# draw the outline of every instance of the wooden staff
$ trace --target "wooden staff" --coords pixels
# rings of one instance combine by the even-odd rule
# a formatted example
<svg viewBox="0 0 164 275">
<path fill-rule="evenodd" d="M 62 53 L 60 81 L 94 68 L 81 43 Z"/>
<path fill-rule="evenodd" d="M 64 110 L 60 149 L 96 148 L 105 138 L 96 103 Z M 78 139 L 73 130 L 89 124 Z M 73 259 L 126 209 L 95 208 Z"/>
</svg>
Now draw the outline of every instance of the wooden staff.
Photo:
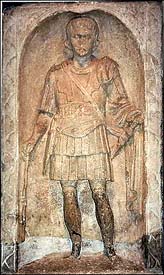
<svg viewBox="0 0 164 275">
<path fill-rule="evenodd" d="M 21 190 L 19 198 L 19 217 L 18 222 L 19 220 L 18 229 L 18 242 L 21 242 L 25 240 L 25 236 L 26 218 L 27 198 L 27 194 L 28 178 L 28 172 L 30 163 L 30 159 L 29 154 L 24 158 L 24 157 L 21 158 L 20 169 L 20 185 Z M 22 185 L 22 189 L 21 187 Z"/>
</svg>

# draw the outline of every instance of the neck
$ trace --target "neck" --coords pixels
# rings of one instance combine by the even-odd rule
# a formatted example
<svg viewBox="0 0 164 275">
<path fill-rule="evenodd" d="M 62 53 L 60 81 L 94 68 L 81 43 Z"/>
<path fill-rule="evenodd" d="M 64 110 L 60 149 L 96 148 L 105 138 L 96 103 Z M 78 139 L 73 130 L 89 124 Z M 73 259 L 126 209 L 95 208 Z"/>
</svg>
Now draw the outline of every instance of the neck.
<svg viewBox="0 0 164 275">
<path fill-rule="evenodd" d="M 75 54 L 73 59 L 76 65 L 82 67 L 87 67 L 89 64 L 92 58 L 92 56 L 91 55 L 85 56 L 81 56 L 83 57 L 76 55 Z"/>
</svg>

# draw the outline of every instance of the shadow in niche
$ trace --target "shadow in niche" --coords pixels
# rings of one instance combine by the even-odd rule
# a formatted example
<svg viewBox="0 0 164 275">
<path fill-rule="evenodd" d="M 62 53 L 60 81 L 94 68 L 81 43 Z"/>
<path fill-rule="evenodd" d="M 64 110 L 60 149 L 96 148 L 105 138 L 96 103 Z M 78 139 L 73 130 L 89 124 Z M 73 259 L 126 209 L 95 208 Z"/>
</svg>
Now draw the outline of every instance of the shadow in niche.
<svg viewBox="0 0 164 275">
<path fill-rule="evenodd" d="M 36 118 L 38 109 L 40 105 L 45 78 L 50 67 L 54 64 L 58 64 L 66 59 L 64 42 L 66 38 L 65 35 L 65 28 L 69 20 L 77 14 L 70 12 L 64 12 L 47 18 L 39 24 L 27 38 L 22 52 L 20 65 L 19 78 L 19 141 L 21 150 L 23 142 L 30 137 Z M 136 107 L 144 111 L 145 104 L 144 97 L 144 70 L 143 63 L 139 47 L 135 38 L 130 30 L 119 20 L 114 16 L 99 10 L 94 10 L 86 14 L 96 20 L 100 29 L 100 44 L 95 54 L 99 59 L 104 56 L 108 56 L 117 62 L 119 65 L 121 75 L 130 100 L 134 103 Z M 49 180 L 42 176 L 42 161 L 46 138 L 45 136 L 40 143 L 34 160 L 29 169 L 29 176 L 30 184 L 27 188 L 26 234 L 26 238 L 31 237 L 35 238 L 52 236 L 62 238 L 69 237 L 64 224 L 62 207 L 63 203 L 61 190 L 59 185 L 49 184 Z M 133 243 L 142 237 L 145 232 L 144 209 L 144 198 L 145 194 L 144 179 L 144 174 L 137 191 L 140 196 L 137 201 L 140 206 L 141 212 L 139 220 L 133 219 L 131 214 L 126 207 L 126 197 L 127 187 L 125 183 L 125 163 L 124 150 L 113 162 L 115 177 L 115 184 L 108 186 L 108 192 L 115 219 L 115 237 L 117 242 Z M 80 201 L 79 202 L 82 212 L 83 222 L 82 227 L 83 237 L 93 240 L 97 240 L 101 239 L 99 229 L 95 218 L 94 207 L 88 185 L 86 182 L 79 185 L 78 189 Z M 19 187 L 20 200 L 21 200 L 22 182 L 20 182 Z M 87 201 L 87 212 L 85 206 L 82 201 Z M 89 219 L 89 227 L 86 219 Z"/>
</svg>

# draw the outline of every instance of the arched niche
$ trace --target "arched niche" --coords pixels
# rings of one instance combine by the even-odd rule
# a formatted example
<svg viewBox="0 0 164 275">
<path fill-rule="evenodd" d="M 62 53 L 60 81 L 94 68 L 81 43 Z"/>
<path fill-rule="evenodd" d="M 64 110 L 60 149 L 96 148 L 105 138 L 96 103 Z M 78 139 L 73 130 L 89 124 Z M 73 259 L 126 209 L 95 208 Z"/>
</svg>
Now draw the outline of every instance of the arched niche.
<svg viewBox="0 0 164 275">
<path fill-rule="evenodd" d="M 21 56 L 19 75 L 19 140 L 20 148 L 25 141 L 30 137 L 34 125 L 41 99 L 44 82 L 47 72 L 52 65 L 61 63 L 66 58 L 64 53 L 65 29 L 66 25 L 70 19 L 76 15 L 74 12 L 64 12 L 54 16 L 50 16 L 40 23 L 27 38 L 24 45 Z M 139 46 L 132 32 L 118 19 L 113 15 L 100 10 L 94 10 L 86 13 L 97 21 L 100 29 L 100 45 L 95 55 L 98 57 L 108 56 L 116 61 L 119 65 L 122 78 L 129 98 L 137 107 L 144 111 L 145 102 L 144 97 L 144 68 Z M 69 237 L 64 224 L 62 208 L 62 194 L 59 186 L 41 176 L 43 154 L 45 143 L 45 136 L 39 145 L 35 158 L 29 170 L 29 181 L 27 191 L 26 237 L 32 236 L 41 237 L 39 236 Z M 126 202 L 125 165 L 124 154 L 123 152 L 113 161 L 115 176 L 115 180 L 114 184 L 108 186 L 108 192 L 115 219 L 115 236 L 116 242 L 133 242 L 139 239 L 145 233 L 145 224 L 144 217 L 137 222 L 130 219 L 126 206 Z M 89 239 L 97 240 L 101 239 L 99 229 L 95 218 L 94 207 L 88 185 L 85 181 L 79 187 L 79 200 L 82 213 L 82 229 L 83 237 Z M 21 190 L 21 182 L 19 187 Z"/>
</svg>

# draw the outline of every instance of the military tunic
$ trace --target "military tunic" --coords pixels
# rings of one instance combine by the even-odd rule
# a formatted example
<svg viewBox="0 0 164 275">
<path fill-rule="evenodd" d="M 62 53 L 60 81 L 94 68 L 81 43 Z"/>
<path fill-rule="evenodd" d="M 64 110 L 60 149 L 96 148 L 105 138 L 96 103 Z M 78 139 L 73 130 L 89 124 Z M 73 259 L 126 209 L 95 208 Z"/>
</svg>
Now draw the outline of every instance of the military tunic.
<svg viewBox="0 0 164 275">
<path fill-rule="evenodd" d="M 52 115 L 52 120 L 49 131 L 45 150 L 44 165 L 44 172 L 49 174 L 50 179 L 55 180 L 92 180 L 103 179 L 113 181 L 113 173 L 112 169 L 110 143 L 108 137 L 109 131 L 117 135 L 117 131 L 121 134 L 121 127 L 113 127 L 106 124 L 106 112 L 107 100 L 109 107 L 113 112 L 119 108 L 123 109 L 126 105 L 130 106 L 125 90 L 122 84 L 117 65 L 114 61 L 107 57 L 100 59 L 94 58 L 88 66 L 80 68 L 75 67 L 72 60 L 66 61 L 59 65 L 51 67 L 46 79 L 40 111 Z M 76 79 L 80 84 L 89 94 L 91 100 L 84 94 L 82 90 L 73 79 Z M 121 118 L 125 121 L 128 112 L 123 112 Z M 102 116 L 97 113 L 94 104 L 98 109 Z"/>
</svg>

